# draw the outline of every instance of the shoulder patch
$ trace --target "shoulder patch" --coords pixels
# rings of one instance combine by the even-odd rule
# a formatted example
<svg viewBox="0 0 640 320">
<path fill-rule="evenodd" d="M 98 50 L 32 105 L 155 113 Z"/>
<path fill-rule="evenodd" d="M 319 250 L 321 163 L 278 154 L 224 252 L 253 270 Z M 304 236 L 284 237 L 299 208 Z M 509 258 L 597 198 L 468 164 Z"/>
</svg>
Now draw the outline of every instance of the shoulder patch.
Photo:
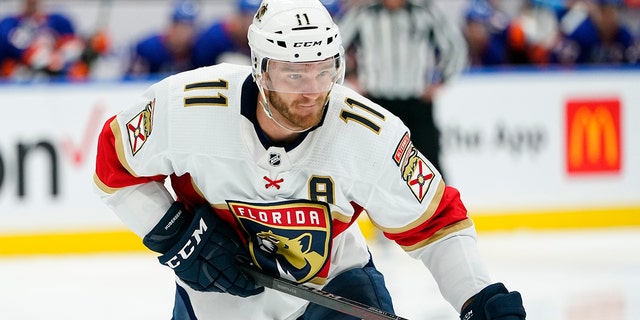
<svg viewBox="0 0 640 320">
<path fill-rule="evenodd" d="M 151 134 L 153 123 L 153 118 L 155 103 L 155 98 L 149 102 L 141 112 L 134 117 L 126 124 L 132 156 L 134 155 L 140 150 Z"/>
<path fill-rule="evenodd" d="M 402 168 L 402 178 L 406 181 L 408 186 L 418 201 L 422 202 L 434 178 L 434 173 L 417 149 L 413 148 L 407 158 L 406 163 Z"/>
</svg>

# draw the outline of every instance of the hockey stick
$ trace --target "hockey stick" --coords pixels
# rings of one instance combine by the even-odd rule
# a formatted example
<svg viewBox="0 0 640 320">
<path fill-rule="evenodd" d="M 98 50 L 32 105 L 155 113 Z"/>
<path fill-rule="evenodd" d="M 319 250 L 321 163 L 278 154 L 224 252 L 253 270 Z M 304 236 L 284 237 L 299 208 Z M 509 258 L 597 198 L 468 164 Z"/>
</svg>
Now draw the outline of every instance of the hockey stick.
<svg viewBox="0 0 640 320">
<path fill-rule="evenodd" d="M 409 320 L 393 314 L 352 300 L 317 289 L 305 286 L 286 279 L 277 278 L 267 275 L 256 269 L 243 264 L 242 269 L 253 278 L 256 284 L 282 292 L 334 310 L 366 320 L 388 320 L 390 319 Z"/>
</svg>

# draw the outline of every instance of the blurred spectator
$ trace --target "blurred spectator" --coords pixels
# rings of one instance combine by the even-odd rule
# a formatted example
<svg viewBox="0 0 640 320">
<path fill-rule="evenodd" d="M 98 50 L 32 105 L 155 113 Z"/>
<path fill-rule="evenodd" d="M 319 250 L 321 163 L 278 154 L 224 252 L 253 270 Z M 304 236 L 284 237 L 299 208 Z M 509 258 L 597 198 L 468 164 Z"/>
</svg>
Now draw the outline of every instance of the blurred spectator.
<svg viewBox="0 0 640 320">
<path fill-rule="evenodd" d="M 587 63 L 598 64 L 640 64 L 640 42 L 619 19 L 619 11 L 624 5 L 622 0 L 574 0 L 569 2 L 568 7 L 559 13 L 562 38 L 554 52 L 554 61 L 566 65 Z"/>
<path fill-rule="evenodd" d="M 509 64 L 527 64 L 546 65 L 551 62 L 551 52 L 558 41 L 560 37 L 557 17 L 555 13 L 556 8 L 562 5 L 562 0 L 527 0 L 517 16 L 510 21 L 506 34 L 508 44 L 510 53 L 509 58 Z"/>
<path fill-rule="evenodd" d="M 77 80 L 86 78 L 89 72 L 88 65 L 90 61 L 84 60 L 88 55 L 83 54 L 88 48 L 83 38 L 78 35 L 71 20 L 62 13 L 47 12 L 43 9 L 39 0 L 23 0 L 21 13 L 7 17 L 0 21 L 0 76 L 16 80 L 46 79 L 53 76 L 61 76 L 67 79 Z M 106 50 L 105 43 L 99 43 L 103 47 L 89 48 L 95 52 Z"/>
<path fill-rule="evenodd" d="M 320 0 L 320 1 L 325 7 L 332 17 L 337 20 L 341 17 L 343 13 L 344 7 L 342 3 L 342 0 Z"/>
<path fill-rule="evenodd" d="M 488 0 L 474 0 L 470 2 L 465 14 L 465 21 L 463 27 L 463 32 L 468 44 L 469 56 L 469 62 L 471 66 L 483 66 L 504 65 L 509 64 L 513 59 L 509 58 L 514 55 L 514 48 L 510 47 L 507 38 L 509 23 L 509 19 L 505 14 L 498 10 Z"/>
<path fill-rule="evenodd" d="M 199 9 L 196 3 L 192 1 L 179 1 L 174 3 L 170 18 L 170 22 L 166 28 L 160 32 L 151 35 L 141 40 L 135 44 L 130 62 L 126 72 L 127 76 L 142 76 L 162 74 L 169 74 L 188 70 L 193 68 L 194 43 L 197 32 L 196 21 Z"/>
<path fill-rule="evenodd" d="M 261 0 L 237 0 L 234 12 L 213 23 L 200 34 L 195 44 L 194 55 L 194 65 L 197 67 L 207 66 L 223 62 L 229 62 L 250 65 L 250 52 L 248 44 L 247 35 L 248 29 L 253 20 L 254 15 L 260 6 Z"/>
<path fill-rule="evenodd" d="M 466 12 L 463 31 L 469 47 L 470 64 L 476 66 L 514 65 L 533 64 L 543 65 L 550 63 L 550 52 L 556 43 L 559 36 L 556 17 L 550 6 L 550 2 L 557 0 L 527 0 L 517 14 L 512 18 L 497 8 L 492 1 L 484 0 L 471 0 Z"/>
<path fill-rule="evenodd" d="M 418 150 L 425 155 L 441 173 L 439 132 L 433 117 L 432 101 L 439 86 L 460 73 L 467 65 L 467 46 L 460 29 L 450 21 L 446 20 L 445 15 L 430 2 L 421 5 L 405 0 L 380 0 L 368 6 L 355 7 L 346 12 L 340 22 L 341 31 L 345 48 L 349 54 L 355 53 L 347 61 L 347 83 L 355 89 L 401 118 L 411 131 L 411 139 Z"/>
</svg>

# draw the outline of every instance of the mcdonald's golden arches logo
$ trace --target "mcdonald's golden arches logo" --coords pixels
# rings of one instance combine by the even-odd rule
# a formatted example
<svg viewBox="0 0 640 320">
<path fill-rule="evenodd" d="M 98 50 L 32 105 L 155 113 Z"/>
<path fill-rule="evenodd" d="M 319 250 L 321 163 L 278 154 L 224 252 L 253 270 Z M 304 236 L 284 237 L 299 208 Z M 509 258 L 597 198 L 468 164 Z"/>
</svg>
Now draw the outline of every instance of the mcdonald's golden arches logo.
<svg viewBox="0 0 640 320">
<path fill-rule="evenodd" d="M 619 99 L 587 99 L 583 100 L 571 100 L 566 103 L 566 165 L 568 174 L 611 173 L 619 173 L 621 169 L 622 145 L 620 114 L 621 110 Z"/>
</svg>

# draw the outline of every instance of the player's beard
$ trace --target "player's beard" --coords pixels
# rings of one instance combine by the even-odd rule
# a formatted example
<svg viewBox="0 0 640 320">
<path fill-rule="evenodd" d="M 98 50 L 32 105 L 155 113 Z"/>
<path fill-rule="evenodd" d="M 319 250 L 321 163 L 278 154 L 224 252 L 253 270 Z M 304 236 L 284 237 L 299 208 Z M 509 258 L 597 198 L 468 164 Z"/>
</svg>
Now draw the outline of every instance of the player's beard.
<svg viewBox="0 0 640 320">
<path fill-rule="evenodd" d="M 328 92 L 321 94 L 316 98 L 309 98 L 299 95 L 300 97 L 295 99 L 289 103 L 286 102 L 282 95 L 276 92 L 272 91 L 268 95 L 268 100 L 273 112 L 275 110 L 277 114 L 272 115 L 277 119 L 274 119 L 278 122 L 284 122 L 283 124 L 288 128 L 295 130 L 304 130 L 309 129 L 317 125 L 321 122 Z M 313 107 L 306 107 L 312 104 L 313 104 Z"/>
</svg>

